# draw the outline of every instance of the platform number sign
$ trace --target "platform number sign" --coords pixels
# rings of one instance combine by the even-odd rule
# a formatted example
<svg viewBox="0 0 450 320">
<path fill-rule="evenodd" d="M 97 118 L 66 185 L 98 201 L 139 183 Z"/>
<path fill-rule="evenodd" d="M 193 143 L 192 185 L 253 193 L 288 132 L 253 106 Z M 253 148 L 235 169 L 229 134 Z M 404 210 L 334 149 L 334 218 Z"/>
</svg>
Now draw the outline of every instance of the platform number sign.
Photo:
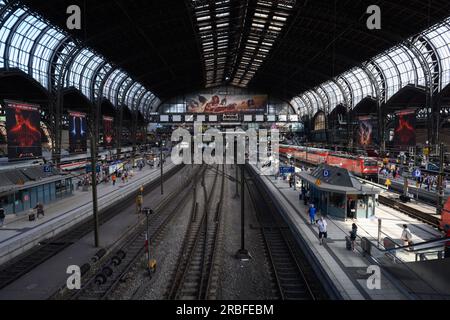
<svg viewBox="0 0 450 320">
<path fill-rule="evenodd" d="M 324 169 L 323 172 L 323 177 L 328 178 L 330 175 L 330 171 L 326 169 Z"/>
<path fill-rule="evenodd" d="M 420 169 L 417 169 L 413 171 L 413 177 L 418 178 L 421 176 L 421 172 Z"/>
<path fill-rule="evenodd" d="M 44 168 L 44 172 L 46 173 L 50 173 L 51 171 L 51 166 L 49 165 L 45 165 Z"/>
</svg>

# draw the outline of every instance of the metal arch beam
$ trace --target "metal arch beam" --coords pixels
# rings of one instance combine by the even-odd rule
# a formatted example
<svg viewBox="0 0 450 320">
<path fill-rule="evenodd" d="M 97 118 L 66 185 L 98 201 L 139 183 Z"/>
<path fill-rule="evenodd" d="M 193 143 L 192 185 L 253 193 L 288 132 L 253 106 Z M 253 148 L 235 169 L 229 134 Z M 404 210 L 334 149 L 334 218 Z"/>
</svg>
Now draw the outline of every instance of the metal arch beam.
<svg viewBox="0 0 450 320">
<path fill-rule="evenodd" d="M 139 110 L 139 108 L 141 104 L 142 100 L 145 96 L 146 94 L 150 92 L 151 91 L 149 91 L 144 87 L 143 86 L 144 90 L 143 91 L 139 96 L 138 98 L 137 101 L 135 96 L 134 101 L 136 101 L 136 109 L 143 112 L 143 110 Z"/>
<path fill-rule="evenodd" d="M 314 102 L 308 94 L 306 94 L 308 91 L 302 96 L 305 97 L 309 102 L 310 109 L 310 113 L 311 119 L 317 111 L 318 109 L 318 105 L 317 105 L 318 103 L 316 100 L 314 105 L 314 103 Z M 317 110 L 314 110 L 314 106 L 315 104 L 317 106 Z"/>
<path fill-rule="evenodd" d="M 124 88 L 123 94 L 122 98 L 120 102 L 118 101 L 119 106 L 122 108 L 125 106 L 127 106 L 132 112 L 132 106 L 128 106 L 128 104 L 126 104 L 127 95 L 130 89 L 138 82 L 134 80 L 130 77 L 129 76 L 125 78 L 126 79 L 122 82 L 121 86 L 118 87 L 117 94 L 119 95 L 122 85 L 126 84 L 126 81 L 130 79 L 130 81 Z"/>
<path fill-rule="evenodd" d="M 90 99 L 93 101 L 95 101 L 95 84 L 97 83 L 97 79 L 100 75 L 100 71 L 108 64 L 103 58 L 103 62 L 99 64 L 93 73 L 93 76 L 90 83 L 90 91 L 91 95 Z M 101 99 L 102 94 L 99 94 L 98 99 L 102 100 Z M 99 91 L 99 93 L 101 92 L 103 91 Z M 104 79 L 100 80 L 101 81 Z"/>
<path fill-rule="evenodd" d="M 425 71 L 424 71 L 419 59 L 420 58 L 417 58 L 415 53 L 413 52 L 412 56 L 411 53 L 410 51 L 413 51 L 406 46 L 406 45 L 402 45 L 398 46 L 403 50 L 403 52 L 408 56 L 413 67 L 414 74 L 415 76 L 415 80 L 414 85 L 417 86 L 418 86 L 419 80 L 419 74 L 417 68 L 414 66 L 416 66 L 415 62 L 414 57 L 418 60 L 421 67 L 423 71 L 425 78 Z"/>
<path fill-rule="evenodd" d="M 153 104 L 154 104 L 154 102 L 159 98 L 156 96 L 154 96 L 149 104 L 150 108 L 151 111 L 155 110 L 155 107 Z M 156 108 L 157 111 L 159 109 L 160 105 Z"/>
<path fill-rule="evenodd" d="M 433 69 L 432 71 L 429 63 L 428 63 L 426 58 L 415 45 L 414 42 L 408 39 L 406 42 L 406 46 L 413 52 L 421 65 L 424 73 L 426 90 L 426 100 L 427 116 L 429 121 L 430 119 L 432 125 L 427 127 L 428 141 L 437 144 L 439 140 L 439 125 L 436 126 L 436 123 L 439 124 L 439 114 L 436 114 L 435 107 L 434 95 L 441 85 L 442 73 L 441 59 L 436 48 L 426 35 L 423 34 L 420 36 L 432 50 L 432 56 L 434 55 L 438 64 L 439 74 L 437 75 L 438 83 L 437 88 L 435 88 L 435 84 L 433 80 Z M 429 111 L 430 109 L 434 111 L 431 115 L 431 119 Z M 420 41 L 418 38 L 414 40 Z"/>
<path fill-rule="evenodd" d="M 308 100 L 307 102 L 305 99 L 305 96 L 303 95 L 304 94 L 298 96 L 298 97 L 304 104 L 306 111 L 307 109 L 307 114 L 311 119 L 312 115 L 312 105 L 311 107 L 309 98 L 306 97 Z"/>
<path fill-rule="evenodd" d="M 1 16 L 10 9 L 12 9 L 16 6 L 18 7 L 20 4 L 20 0 L 8 0 L 5 5 L 0 9 L 0 16 Z M 4 21 L 0 23 L 0 29 L 3 25 Z"/>
<path fill-rule="evenodd" d="M 349 99 L 350 99 L 347 94 L 344 90 L 344 89 L 341 85 L 337 80 L 338 79 L 334 78 L 330 80 L 333 83 L 338 87 L 342 94 L 342 96 L 344 99 L 344 103 L 346 108 L 350 107 L 349 106 Z"/>
<path fill-rule="evenodd" d="M 30 14 L 28 12 L 24 12 L 18 19 L 11 28 L 7 38 L 6 39 L 5 43 L 4 56 L 4 65 L 6 70 L 10 70 L 10 57 L 11 43 L 12 39 L 15 35 L 17 33 L 17 29 Z"/>
<path fill-rule="evenodd" d="M 40 33 L 36 39 L 35 39 L 32 47 L 30 51 L 30 58 L 28 64 L 28 73 L 31 75 L 33 75 L 33 64 L 36 56 L 35 52 L 36 50 L 38 45 L 44 36 L 44 35 L 48 34 L 46 33 L 52 29 L 52 27 L 51 26 L 47 25 Z"/>
<path fill-rule="evenodd" d="M 52 67 L 56 65 L 58 57 L 58 54 L 61 54 L 63 50 L 64 52 L 64 47 L 68 47 L 68 46 L 72 39 L 70 36 L 65 36 L 64 38 L 60 40 L 60 41 L 53 51 L 51 55 L 49 60 L 49 64 L 47 72 L 48 76 L 48 82 L 49 90 L 53 92 L 55 88 L 53 88 L 53 84 L 57 82 L 56 80 L 56 76 L 57 75 L 52 73 Z M 56 73 L 56 67 L 55 69 L 55 73 Z"/>
<path fill-rule="evenodd" d="M 139 83 L 140 87 L 133 95 L 132 101 L 133 105 L 133 109 L 139 111 L 139 102 L 148 91 L 141 83 Z"/>
<path fill-rule="evenodd" d="M 379 93 L 379 97 L 380 103 L 386 103 L 387 99 L 386 92 L 388 87 L 386 77 L 383 71 L 379 65 L 374 61 L 376 60 L 371 59 L 371 60 L 367 62 L 366 67 L 368 72 L 369 72 L 373 75 L 371 71 L 369 69 L 369 65 L 373 65 L 374 68 L 377 73 L 377 76 L 379 76 L 381 83 L 381 88 L 380 85 L 377 80 L 376 82 L 376 78 L 374 75 L 374 79 L 377 84 L 378 89 Z"/>
<path fill-rule="evenodd" d="M 122 109 L 122 101 L 119 101 L 119 92 L 123 84 L 129 79 L 132 79 L 127 75 L 129 74 L 124 73 L 120 68 L 119 71 L 121 71 L 117 76 L 121 75 L 119 74 L 125 75 L 118 83 L 116 91 L 113 94 L 112 89 L 113 89 L 111 85 L 110 90 L 110 95 L 114 94 L 115 99 L 116 103 L 116 107 Z"/>
<path fill-rule="evenodd" d="M 96 55 L 93 51 L 92 53 L 92 56 L 85 62 L 80 75 L 79 84 L 80 91 L 82 91 L 83 86 L 82 85 L 83 80 L 83 76 L 85 73 L 88 66 L 91 62 L 93 60 L 98 57 Z M 93 80 L 93 79 L 89 79 L 89 82 L 92 82 Z M 94 79 L 94 74 L 92 74 L 92 76 Z M 91 99 L 91 101 L 92 101 L 94 102 L 95 101 Z M 92 96 L 92 93 L 89 95 Z M 90 89 L 91 89 L 90 85 L 89 88 Z M 81 52 L 80 53 L 81 55 Z"/>
<path fill-rule="evenodd" d="M 375 94 L 375 97 L 378 103 L 381 95 L 380 89 L 377 82 L 375 78 L 368 68 L 366 64 L 362 64 L 361 68 L 366 75 L 367 75 L 369 79 L 372 84 L 372 92 Z M 374 89 L 375 92 L 373 92 Z M 397 69 L 398 71 L 398 68 Z"/>
<path fill-rule="evenodd" d="M 317 88 L 313 88 L 313 89 L 309 90 L 314 93 L 316 97 L 315 96 L 316 101 L 318 96 L 319 100 L 318 99 L 317 103 L 321 102 L 324 113 L 327 115 L 327 112 L 329 108 L 329 104 L 326 102 L 325 101 L 322 96 L 318 93 Z"/>
<path fill-rule="evenodd" d="M 345 78 L 341 75 L 340 75 L 335 78 L 337 83 L 339 79 L 343 81 L 348 89 L 348 99 L 349 99 L 347 107 L 347 112 L 349 113 L 353 108 L 354 102 L 354 98 L 353 91 L 351 86 Z M 344 91 L 345 93 L 345 90 Z"/>
</svg>

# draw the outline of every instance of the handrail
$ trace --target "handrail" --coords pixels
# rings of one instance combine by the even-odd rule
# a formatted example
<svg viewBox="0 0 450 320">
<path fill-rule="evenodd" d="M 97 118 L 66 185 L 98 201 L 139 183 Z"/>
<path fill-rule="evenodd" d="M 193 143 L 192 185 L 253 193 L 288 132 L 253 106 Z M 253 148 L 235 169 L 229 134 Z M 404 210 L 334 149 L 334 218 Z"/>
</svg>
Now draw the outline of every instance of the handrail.
<svg viewBox="0 0 450 320">
<path fill-rule="evenodd" d="M 384 252 L 391 252 L 405 249 L 412 248 L 411 252 L 414 252 L 426 249 L 430 249 L 435 248 L 439 246 L 445 245 L 446 242 L 450 241 L 450 237 L 445 237 L 447 238 L 442 238 L 423 242 L 416 244 L 409 245 L 405 246 L 400 246 L 395 248 L 387 249 L 383 249 L 377 248 L 379 251 Z M 419 247 L 426 245 L 430 245 L 428 244 L 437 244 L 434 246 L 430 246 L 425 248 L 419 249 L 416 248 Z M 436 245 L 439 244 L 441 245 Z"/>
</svg>

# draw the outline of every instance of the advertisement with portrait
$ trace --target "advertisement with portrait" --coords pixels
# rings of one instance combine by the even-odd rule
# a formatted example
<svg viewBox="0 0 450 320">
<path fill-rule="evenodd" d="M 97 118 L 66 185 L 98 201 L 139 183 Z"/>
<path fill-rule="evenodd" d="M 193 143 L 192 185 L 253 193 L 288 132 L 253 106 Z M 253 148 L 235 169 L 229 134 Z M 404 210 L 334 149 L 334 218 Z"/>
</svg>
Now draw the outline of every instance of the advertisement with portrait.
<svg viewBox="0 0 450 320">
<path fill-rule="evenodd" d="M 87 127 L 86 114 L 78 112 L 69 111 L 69 147 L 70 153 L 83 153 L 87 151 Z"/>
<path fill-rule="evenodd" d="M 40 122 L 40 106 L 26 103 L 11 101 L 5 101 L 6 127 L 8 146 L 8 160 L 29 159 L 41 157 L 42 153 L 41 139 Z"/>
<path fill-rule="evenodd" d="M 395 122 L 394 137 L 394 145 L 401 147 L 416 146 L 416 132 L 415 128 L 416 124 L 416 115 L 415 110 L 404 110 L 396 112 Z"/>
<path fill-rule="evenodd" d="M 114 128 L 113 129 L 114 118 L 105 116 L 103 118 L 103 141 L 104 147 L 111 147 L 113 146 Z"/>
<path fill-rule="evenodd" d="M 359 125 L 357 132 L 357 141 L 359 146 L 366 148 L 375 145 L 377 142 L 377 133 L 378 133 L 377 129 L 378 125 L 377 123 L 377 119 L 369 116 L 363 116 L 358 118 Z"/>
<path fill-rule="evenodd" d="M 202 95 L 186 97 L 186 109 L 188 113 L 202 113 L 213 114 L 236 113 L 262 113 L 266 112 L 268 100 L 268 95 L 235 95 L 213 94 L 204 94 Z"/>
</svg>

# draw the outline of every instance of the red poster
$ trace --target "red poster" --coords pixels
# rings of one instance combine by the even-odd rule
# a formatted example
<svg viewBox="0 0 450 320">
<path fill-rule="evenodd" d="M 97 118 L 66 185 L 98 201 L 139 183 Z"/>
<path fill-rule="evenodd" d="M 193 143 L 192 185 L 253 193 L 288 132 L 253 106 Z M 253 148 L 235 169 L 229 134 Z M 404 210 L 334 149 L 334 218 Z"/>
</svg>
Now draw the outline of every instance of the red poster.
<svg viewBox="0 0 450 320">
<path fill-rule="evenodd" d="M 416 120 L 416 114 L 414 110 L 405 110 L 396 112 L 396 116 L 394 136 L 394 146 L 416 146 L 416 134 L 415 130 Z"/>
<path fill-rule="evenodd" d="M 6 125 L 8 144 L 8 157 L 10 160 L 25 159 L 40 157 L 42 154 L 40 124 L 40 106 L 19 102 L 9 101 L 5 101 L 6 113 Z"/>
<path fill-rule="evenodd" d="M 114 119 L 115 118 L 103 116 L 103 143 L 105 147 L 111 147 L 113 144 L 114 129 L 113 128 Z"/>
</svg>

